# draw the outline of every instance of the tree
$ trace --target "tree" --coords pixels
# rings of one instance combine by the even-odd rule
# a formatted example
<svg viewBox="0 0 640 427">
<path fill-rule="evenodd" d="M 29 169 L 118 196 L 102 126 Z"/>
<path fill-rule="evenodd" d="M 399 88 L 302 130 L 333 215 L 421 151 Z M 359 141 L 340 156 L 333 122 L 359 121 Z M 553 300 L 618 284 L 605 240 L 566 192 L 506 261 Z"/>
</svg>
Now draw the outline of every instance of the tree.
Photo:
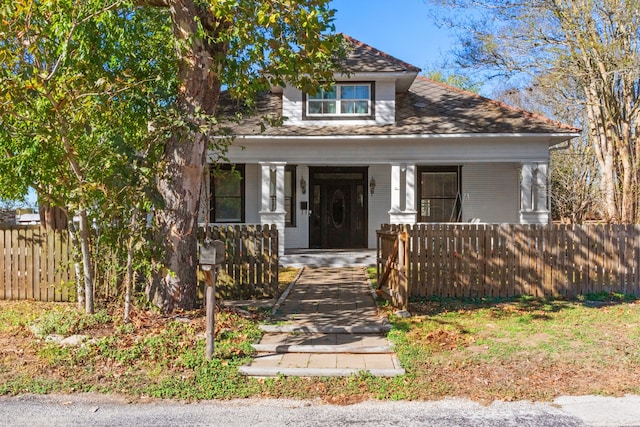
<svg viewBox="0 0 640 427">
<path fill-rule="evenodd" d="M 475 82 L 468 76 L 460 74 L 452 73 L 440 70 L 426 71 L 425 76 L 435 81 L 447 84 L 448 85 L 456 87 L 463 90 L 478 94 L 482 84 L 478 82 Z"/>
<path fill-rule="evenodd" d="M 498 74 L 520 77 L 525 86 L 530 84 L 533 76 L 545 75 L 544 84 L 555 89 L 559 97 L 564 97 L 567 102 L 579 103 L 584 109 L 587 119 L 585 123 L 593 153 L 598 163 L 600 175 L 600 190 L 605 221 L 613 222 L 636 223 L 639 219 L 640 144 L 638 140 L 640 133 L 640 52 L 638 43 L 640 36 L 640 3 L 636 0 L 535 0 L 531 1 L 471 0 L 444 0 L 439 3 L 447 7 L 465 7 L 467 12 L 463 17 L 467 22 L 454 18 L 455 24 L 463 30 L 458 58 L 461 66 L 487 69 Z"/>
<path fill-rule="evenodd" d="M 309 90 L 315 90 L 320 84 L 333 79 L 334 64 L 332 60 L 342 49 L 341 37 L 326 34 L 332 27 L 333 11 L 327 7 L 328 0 L 289 1 L 223 0 L 138 0 L 139 5 L 167 7 L 170 11 L 178 61 L 177 79 L 179 83 L 175 104 L 185 125 L 175 129 L 165 142 L 158 187 L 164 201 L 164 207 L 157 211 L 156 219 L 159 232 L 159 240 L 167 252 L 161 266 L 148 292 L 149 296 L 163 311 L 171 311 L 175 308 L 192 308 L 195 302 L 197 258 L 197 224 L 206 153 L 220 132 L 216 124 L 216 112 L 222 85 L 227 86 L 231 97 L 250 103 L 257 93 L 268 90 L 272 85 L 284 85 L 285 81 Z"/>
<path fill-rule="evenodd" d="M 125 199 L 119 197 L 134 171 L 132 166 L 144 161 L 137 153 L 149 146 L 148 117 L 162 115 L 172 93 L 171 59 L 175 57 L 167 42 L 170 38 L 169 26 L 158 22 L 160 14 L 155 10 L 135 12 L 122 1 L 93 0 L 80 2 L 69 0 L 4 2 L 0 12 L 0 137 L 2 151 L 0 157 L 0 196 L 13 198 L 24 196 L 30 187 L 37 189 L 40 206 L 46 206 L 49 212 L 63 212 L 65 217 L 79 220 L 70 222 L 73 241 L 77 243 L 83 286 L 78 288 L 79 302 L 84 294 L 86 312 L 93 313 L 94 278 L 91 228 L 92 218 L 100 228 L 113 219 L 108 208 L 111 203 L 130 203 L 141 200 L 144 193 L 139 191 Z M 146 34 L 143 46 L 135 34 Z"/>
<path fill-rule="evenodd" d="M 112 230 L 113 224 L 137 223 L 144 209 L 155 205 L 156 240 L 147 243 L 165 249 L 147 294 L 163 311 L 193 307 L 195 301 L 197 258 L 197 221 L 207 149 L 223 152 L 230 140 L 219 137 L 225 133 L 218 124 L 216 113 L 222 86 L 226 87 L 231 97 L 251 107 L 256 94 L 287 82 L 311 91 L 333 79 L 334 59 L 344 51 L 340 36 L 330 34 L 334 11 L 328 8 L 328 0 L 293 1 L 221 0 L 135 0 L 135 4 L 122 0 L 53 0 L 41 1 L 26 0 L 15 2 L 5 1 L 0 9 L 0 142 L 0 196 L 14 198 L 25 194 L 30 186 L 37 189 L 41 205 L 63 208 L 69 218 L 79 218 L 79 243 L 85 287 L 86 310 L 91 313 L 93 289 L 91 219 L 97 221 L 101 230 Z M 143 234 L 138 231 L 123 239 L 131 250 Z M 154 181 L 162 202 L 156 202 L 147 185 Z M 147 178 L 136 182 L 141 171 Z"/>
</svg>

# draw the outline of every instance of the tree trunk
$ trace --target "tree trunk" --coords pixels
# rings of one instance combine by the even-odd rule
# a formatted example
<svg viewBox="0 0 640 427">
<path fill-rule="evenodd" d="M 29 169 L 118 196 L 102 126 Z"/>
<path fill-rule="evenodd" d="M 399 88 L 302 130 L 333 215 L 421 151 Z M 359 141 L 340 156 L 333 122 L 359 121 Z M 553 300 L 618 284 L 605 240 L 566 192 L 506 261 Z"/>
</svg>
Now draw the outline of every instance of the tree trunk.
<svg viewBox="0 0 640 427">
<path fill-rule="evenodd" d="M 156 218 L 160 235 L 158 240 L 163 243 L 165 251 L 164 261 L 147 290 L 148 297 L 164 312 L 170 312 L 176 308 L 191 309 L 195 305 L 197 282 L 197 225 L 204 164 L 209 135 L 205 122 L 196 117 L 199 112 L 214 116 L 220 90 L 219 76 L 214 58 L 225 58 L 227 45 L 211 43 L 220 27 L 208 9 L 196 6 L 197 2 L 186 0 L 171 1 L 170 8 L 180 61 L 178 78 L 181 83 L 176 103 L 189 124 L 174 133 L 166 143 L 162 161 L 164 169 L 158 180 L 158 187 L 166 205 L 157 213 Z M 198 19 L 211 39 L 203 39 L 197 24 Z"/>
<path fill-rule="evenodd" d="M 127 258 L 125 282 L 125 293 L 124 314 L 123 318 L 125 323 L 129 323 L 130 321 L 131 305 L 132 307 L 131 301 L 133 286 L 135 276 L 133 267 L 135 238 L 138 225 L 138 209 L 134 208 L 132 212 L 130 227 L 130 235 L 127 244 Z"/>
<path fill-rule="evenodd" d="M 600 109 L 600 101 L 595 87 L 595 83 L 591 82 L 587 95 L 587 103 L 588 126 L 592 143 L 601 174 L 600 181 L 600 188 L 603 206 L 603 215 L 606 222 L 618 222 L 618 208 L 615 195 L 616 195 L 615 186 L 616 179 L 615 174 L 613 149 L 607 135 L 603 132 L 604 124 L 604 120 L 603 115 Z"/>
<path fill-rule="evenodd" d="M 82 209 L 78 214 L 79 218 L 80 245 L 81 249 L 83 270 L 83 275 L 85 287 L 84 297 L 85 303 L 85 312 L 88 314 L 94 314 L 94 292 L 93 273 L 91 263 L 91 256 L 89 240 L 89 223 L 86 209 Z"/>
<path fill-rule="evenodd" d="M 74 267 L 74 271 L 76 280 L 76 284 L 77 302 L 78 309 L 82 309 L 84 306 L 84 287 L 83 283 L 81 270 L 82 260 L 82 256 L 78 253 L 78 249 L 80 246 L 79 241 L 78 232 L 72 220 L 68 224 L 69 232 L 72 244 L 72 255 Z"/>
<path fill-rule="evenodd" d="M 67 229 L 68 222 L 68 218 L 66 212 L 62 208 L 55 206 L 51 206 L 46 203 L 41 203 L 39 207 L 39 213 L 41 225 L 46 229 L 56 231 L 62 231 Z"/>
</svg>

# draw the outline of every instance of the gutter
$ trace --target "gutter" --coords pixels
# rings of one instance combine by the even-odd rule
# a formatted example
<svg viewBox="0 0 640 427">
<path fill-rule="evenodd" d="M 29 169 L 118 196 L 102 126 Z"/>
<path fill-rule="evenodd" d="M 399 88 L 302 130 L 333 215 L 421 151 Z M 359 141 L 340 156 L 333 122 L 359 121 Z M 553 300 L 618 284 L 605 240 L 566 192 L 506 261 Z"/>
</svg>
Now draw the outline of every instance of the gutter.
<svg viewBox="0 0 640 427">
<path fill-rule="evenodd" d="M 368 140 L 411 139 L 445 139 L 468 138 L 506 138 L 519 137 L 542 138 L 551 138 L 562 137 L 567 139 L 563 142 L 569 142 L 569 140 L 580 136 L 580 133 L 465 133 L 463 134 L 408 134 L 374 135 L 320 135 L 316 136 L 308 135 L 301 135 L 297 136 L 289 135 L 236 135 L 235 139 L 257 139 L 280 140 L 293 140 L 298 141 L 302 139 L 317 140 L 333 140 L 337 139 L 346 140 Z M 222 138 L 221 135 L 216 138 Z M 556 144 L 555 147 L 560 144 Z"/>
</svg>

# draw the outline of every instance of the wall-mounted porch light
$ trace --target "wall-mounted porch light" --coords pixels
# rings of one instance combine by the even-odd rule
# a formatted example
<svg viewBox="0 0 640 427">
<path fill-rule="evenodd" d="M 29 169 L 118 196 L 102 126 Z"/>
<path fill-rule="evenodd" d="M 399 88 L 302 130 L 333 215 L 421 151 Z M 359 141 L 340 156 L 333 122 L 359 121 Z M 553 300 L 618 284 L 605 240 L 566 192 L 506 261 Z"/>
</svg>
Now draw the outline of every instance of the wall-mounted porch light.
<svg viewBox="0 0 640 427">
<path fill-rule="evenodd" d="M 376 183 L 375 179 L 372 176 L 369 182 L 369 184 L 370 194 L 373 195 L 375 191 Z"/>
</svg>

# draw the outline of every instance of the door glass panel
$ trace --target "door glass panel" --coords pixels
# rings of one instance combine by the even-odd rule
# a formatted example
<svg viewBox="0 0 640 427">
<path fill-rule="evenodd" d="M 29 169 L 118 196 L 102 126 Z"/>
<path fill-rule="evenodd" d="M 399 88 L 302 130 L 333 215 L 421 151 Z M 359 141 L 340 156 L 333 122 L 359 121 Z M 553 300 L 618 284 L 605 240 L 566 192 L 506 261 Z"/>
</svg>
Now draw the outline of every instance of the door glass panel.
<svg viewBox="0 0 640 427">
<path fill-rule="evenodd" d="M 332 216 L 331 217 L 333 225 L 336 229 L 340 229 L 344 225 L 345 217 L 345 201 L 344 194 L 341 189 L 337 189 L 333 194 L 332 198 L 331 207 Z"/>
<path fill-rule="evenodd" d="M 313 194 L 312 217 L 312 226 L 316 227 L 320 227 L 321 201 L 321 190 L 320 185 L 314 185 Z"/>
</svg>

